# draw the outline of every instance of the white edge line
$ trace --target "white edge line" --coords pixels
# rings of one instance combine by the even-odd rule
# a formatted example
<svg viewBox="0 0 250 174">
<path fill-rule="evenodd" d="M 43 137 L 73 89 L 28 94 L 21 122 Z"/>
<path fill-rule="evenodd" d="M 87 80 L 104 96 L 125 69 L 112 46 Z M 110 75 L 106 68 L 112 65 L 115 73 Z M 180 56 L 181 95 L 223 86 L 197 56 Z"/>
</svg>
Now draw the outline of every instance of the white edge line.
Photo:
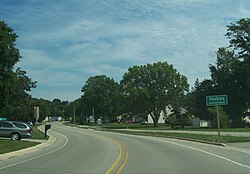
<svg viewBox="0 0 250 174">
<path fill-rule="evenodd" d="M 154 140 L 162 142 L 169 143 L 180 146 L 188 148 L 194 150 L 204 153 L 208 154 L 215 157 L 222 159 L 237 165 L 242 167 L 250 169 L 250 166 L 239 163 L 228 158 L 218 155 L 217 155 L 213 153 L 209 152 L 196 148 L 185 145 L 180 144 L 172 142 L 162 140 L 158 139 L 154 139 Z"/>
<path fill-rule="evenodd" d="M 66 140 L 64 144 L 60 147 L 56 149 L 41 155 L 28 159 L 20 162 L 14 163 L 10 165 L 6 166 L 0 168 L 0 170 L 15 166 L 23 163 L 28 162 L 32 160 L 37 159 L 50 154 L 55 152 L 59 150 L 65 146 L 68 142 L 68 138 L 62 134 L 60 135 L 63 136 Z"/>
</svg>

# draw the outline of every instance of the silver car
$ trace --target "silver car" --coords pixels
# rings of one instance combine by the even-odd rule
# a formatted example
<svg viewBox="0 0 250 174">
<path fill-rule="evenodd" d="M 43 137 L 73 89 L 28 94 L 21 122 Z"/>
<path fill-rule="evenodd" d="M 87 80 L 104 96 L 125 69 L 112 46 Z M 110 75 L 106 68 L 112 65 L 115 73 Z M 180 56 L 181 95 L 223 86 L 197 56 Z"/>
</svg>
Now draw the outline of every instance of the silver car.
<svg viewBox="0 0 250 174">
<path fill-rule="evenodd" d="M 30 126 L 25 123 L 21 122 L 11 121 L 0 121 L 0 137 L 4 137 L 11 138 L 13 140 L 19 140 L 23 138 L 29 138 L 33 135 L 31 135 L 32 129 Z"/>
</svg>

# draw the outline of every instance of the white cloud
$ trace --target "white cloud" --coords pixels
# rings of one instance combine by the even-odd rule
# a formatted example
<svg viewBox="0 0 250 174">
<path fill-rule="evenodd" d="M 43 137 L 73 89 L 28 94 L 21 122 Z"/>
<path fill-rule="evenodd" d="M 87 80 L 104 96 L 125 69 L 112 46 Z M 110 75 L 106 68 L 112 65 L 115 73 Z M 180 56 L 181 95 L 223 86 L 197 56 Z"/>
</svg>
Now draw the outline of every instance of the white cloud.
<svg viewBox="0 0 250 174">
<path fill-rule="evenodd" d="M 151 0 L 115 1 L 104 0 L 96 1 L 84 1 L 72 0 L 70 1 L 29 1 L 25 3 L 18 2 L 12 4 L 0 2 L 0 14 L 7 23 L 13 26 L 19 37 L 17 44 L 23 58 L 17 65 L 28 71 L 29 76 L 38 81 L 38 88 L 31 93 L 36 97 L 74 99 L 80 97 L 79 92 L 84 82 L 91 76 L 99 74 L 104 74 L 119 81 L 128 67 L 138 64 L 152 63 L 158 61 L 169 61 L 176 69 L 189 78 L 189 82 L 193 83 L 196 78 L 203 79 L 209 77 L 208 64 L 216 62 L 214 53 L 218 47 L 229 45 L 224 35 L 226 31 L 226 25 L 242 17 L 248 16 L 250 4 L 248 0 L 230 0 L 226 1 L 220 0 L 213 1 L 209 0 L 163 0 L 155 1 Z"/>
</svg>

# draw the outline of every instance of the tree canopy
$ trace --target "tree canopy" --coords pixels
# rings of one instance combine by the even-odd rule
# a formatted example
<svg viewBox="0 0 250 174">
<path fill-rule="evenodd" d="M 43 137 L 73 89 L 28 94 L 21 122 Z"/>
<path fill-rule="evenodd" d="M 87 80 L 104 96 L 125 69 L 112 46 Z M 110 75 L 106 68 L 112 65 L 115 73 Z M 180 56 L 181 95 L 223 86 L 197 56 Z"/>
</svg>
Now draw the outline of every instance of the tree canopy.
<svg viewBox="0 0 250 174">
<path fill-rule="evenodd" d="M 0 99 L 1 97 L 0 104 L 0 116 L 4 116 L 13 119 L 27 119 L 27 112 L 30 112 L 29 99 L 32 97 L 28 93 L 31 89 L 36 87 L 36 82 L 32 81 L 26 74 L 26 72 L 18 68 L 14 71 L 14 65 L 19 61 L 21 57 L 17 48 L 15 48 L 15 44 L 17 37 L 12 28 L 8 27 L 6 23 L 0 20 Z"/>
<path fill-rule="evenodd" d="M 134 66 L 128 69 L 128 72 L 125 73 L 121 82 L 122 93 L 127 101 L 128 111 L 131 111 L 135 113 L 143 113 L 150 114 L 154 122 L 154 125 L 157 126 L 158 120 L 161 112 L 166 110 L 167 105 L 175 106 L 180 104 L 181 99 L 188 90 L 187 78 L 179 73 L 174 69 L 173 65 L 170 65 L 166 62 L 158 62 L 156 63 L 138 66 Z"/>
<path fill-rule="evenodd" d="M 193 108 L 197 108 L 196 113 L 200 118 L 203 118 L 203 115 L 207 115 L 207 111 L 205 103 L 205 96 L 208 94 L 214 95 L 223 94 L 227 94 L 229 98 L 229 105 L 223 107 L 231 120 L 232 120 L 232 126 L 237 127 L 242 126 L 242 116 L 244 116 L 244 112 L 249 109 L 248 104 L 250 101 L 250 40 L 250 18 L 243 18 L 227 26 L 227 31 L 226 36 L 229 40 L 229 47 L 223 47 L 218 49 L 216 53 L 217 60 L 215 65 L 210 65 L 209 67 L 211 74 L 211 79 L 202 81 L 198 86 L 197 84 L 192 92 L 192 97 L 195 101 L 193 103 Z M 207 85 L 204 86 L 205 82 Z"/>
<path fill-rule="evenodd" d="M 111 121 L 116 114 L 118 110 L 117 104 L 120 103 L 116 100 L 118 95 L 119 84 L 112 79 L 104 75 L 96 75 L 98 76 L 91 77 L 87 80 L 85 84 L 82 88 L 83 96 L 82 94 L 81 102 L 83 107 L 83 111 L 81 111 L 87 115 L 92 115 L 92 112 L 94 108 L 95 116 L 96 116 L 100 118 L 101 116 L 104 120 L 108 120 Z"/>
</svg>

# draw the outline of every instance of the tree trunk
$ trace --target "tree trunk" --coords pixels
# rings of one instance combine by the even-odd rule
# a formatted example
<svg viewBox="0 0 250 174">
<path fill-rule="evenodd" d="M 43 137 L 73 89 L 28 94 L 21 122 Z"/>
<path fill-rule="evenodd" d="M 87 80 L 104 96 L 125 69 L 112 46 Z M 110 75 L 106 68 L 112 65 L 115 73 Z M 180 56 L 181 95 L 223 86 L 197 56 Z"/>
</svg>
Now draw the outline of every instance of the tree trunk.
<svg viewBox="0 0 250 174">
<path fill-rule="evenodd" d="M 158 124 L 159 116 L 155 116 L 154 114 L 150 113 L 151 118 L 152 118 L 154 123 L 154 127 L 158 127 Z"/>
</svg>

